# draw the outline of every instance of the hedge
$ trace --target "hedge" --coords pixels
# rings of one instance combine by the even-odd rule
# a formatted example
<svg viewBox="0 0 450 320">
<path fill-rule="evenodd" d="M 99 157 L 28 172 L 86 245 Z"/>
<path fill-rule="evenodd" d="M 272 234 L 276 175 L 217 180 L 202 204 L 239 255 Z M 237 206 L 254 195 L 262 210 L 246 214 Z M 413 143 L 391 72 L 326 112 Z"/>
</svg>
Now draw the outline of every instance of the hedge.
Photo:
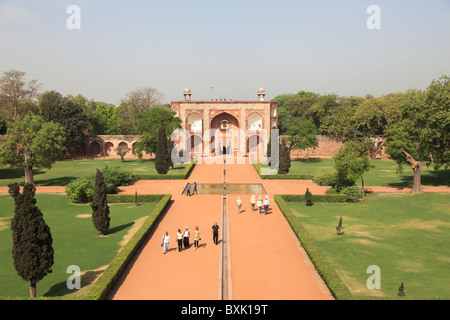
<svg viewBox="0 0 450 320">
<path fill-rule="evenodd" d="M 313 194 L 312 197 L 312 202 L 315 203 L 343 203 L 347 202 L 347 195 L 343 194 L 335 194 L 321 195 Z M 284 201 L 289 202 L 305 202 L 305 196 L 303 195 L 280 195 L 283 199 Z"/>
<path fill-rule="evenodd" d="M 171 175 L 149 174 L 134 174 L 135 179 L 138 180 L 184 180 L 188 178 L 193 169 L 195 165 L 195 161 L 192 161 L 192 163 L 188 165 L 185 169 L 182 174 Z"/>
<path fill-rule="evenodd" d="M 299 220 L 299 219 L 295 217 L 285 199 L 286 196 L 282 195 L 274 195 L 274 198 L 277 204 L 308 255 L 311 261 L 331 292 L 335 299 L 340 300 L 345 300 L 352 299 L 353 297 L 346 285 L 342 281 L 333 266 L 320 250 L 311 236 Z M 292 201 L 293 197 L 287 197 Z"/>
<path fill-rule="evenodd" d="M 311 180 L 313 179 L 313 175 L 307 174 L 290 174 L 292 175 L 287 174 L 283 174 L 265 175 L 261 174 L 261 164 L 259 163 L 253 163 L 253 166 L 257 172 L 261 179 L 266 180 Z"/>
<path fill-rule="evenodd" d="M 92 287 L 86 297 L 87 299 L 94 300 L 104 300 L 111 290 L 116 282 L 120 277 L 131 259 L 139 248 L 149 233 L 153 228 L 166 208 L 171 199 L 171 195 L 161 195 L 161 199 L 152 211 L 141 227 L 120 251 Z M 128 200 L 128 197 L 120 195 L 123 199 Z M 134 195 L 132 195 L 133 201 L 134 203 Z"/>
<path fill-rule="evenodd" d="M 108 194 L 107 197 L 107 202 L 110 203 L 134 203 L 135 201 L 135 195 L 133 194 L 126 194 L 128 195 L 120 194 Z M 149 195 L 139 195 L 138 193 L 138 201 L 139 203 L 148 202 L 157 202 L 161 200 L 164 196 L 164 195 L 151 194 Z"/>
</svg>

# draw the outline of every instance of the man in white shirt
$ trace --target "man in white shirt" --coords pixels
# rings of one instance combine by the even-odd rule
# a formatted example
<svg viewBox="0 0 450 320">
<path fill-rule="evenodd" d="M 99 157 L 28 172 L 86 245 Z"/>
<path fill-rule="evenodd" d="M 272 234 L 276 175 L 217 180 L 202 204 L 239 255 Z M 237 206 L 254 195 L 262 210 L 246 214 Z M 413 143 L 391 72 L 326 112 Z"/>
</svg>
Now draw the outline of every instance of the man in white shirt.
<svg viewBox="0 0 450 320">
<path fill-rule="evenodd" d="M 163 244 L 163 254 L 165 254 L 168 250 L 168 248 L 170 240 L 170 235 L 169 237 L 167 230 L 164 236 L 163 234 L 162 246 Z"/>
</svg>

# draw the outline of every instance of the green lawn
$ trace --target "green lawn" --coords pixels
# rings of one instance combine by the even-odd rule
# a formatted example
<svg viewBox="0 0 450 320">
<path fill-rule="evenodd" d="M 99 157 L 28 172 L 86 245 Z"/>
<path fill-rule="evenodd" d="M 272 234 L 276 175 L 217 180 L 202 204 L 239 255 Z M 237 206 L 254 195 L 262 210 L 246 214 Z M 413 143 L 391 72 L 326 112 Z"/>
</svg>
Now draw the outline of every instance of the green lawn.
<svg viewBox="0 0 450 320">
<path fill-rule="evenodd" d="M 65 273 L 70 265 L 78 265 L 82 272 L 88 271 L 88 277 L 82 277 L 82 286 L 89 285 L 83 280 L 97 274 L 96 269 L 108 265 L 116 255 L 121 246 L 121 242 L 133 226 L 135 221 L 148 215 L 156 205 L 156 203 L 145 203 L 136 207 L 134 204 L 109 204 L 111 221 L 109 236 L 105 237 L 98 237 L 98 233 L 94 227 L 90 215 L 92 211 L 89 205 L 80 205 L 72 204 L 66 195 L 50 195 L 36 194 L 37 205 L 43 213 L 45 221 L 50 227 L 53 239 L 53 247 L 55 252 L 54 259 L 53 271 L 37 284 L 37 296 L 60 296 L 70 293 L 66 287 L 66 282 L 70 274 Z M 0 296 L 21 297 L 29 297 L 29 283 L 21 279 L 15 271 L 11 252 L 12 246 L 12 232 L 10 228 L 11 222 L 14 212 L 14 201 L 9 195 L 1 195 L 0 200 L 0 251 Z M 83 218 L 76 216 L 80 215 L 89 215 Z"/>
<path fill-rule="evenodd" d="M 391 160 L 377 159 L 372 161 L 372 163 L 375 167 L 366 172 L 364 176 L 364 182 L 366 186 L 413 186 L 413 172 L 411 167 L 405 165 L 401 173 L 398 172 L 398 166 L 395 161 Z M 291 167 L 288 175 L 303 174 L 307 174 L 314 175 L 318 169 L 322 169 L 333 168 L 333 159 L 319 159 L 313 158 L 311 159 L 297 159 L 291 161 Z M 427 168 L 425 165 L 422 170 L 422 185 L 427 186 L 450 186 L 450 170 L 441 169 L 436 171 L 431 167 Z M 357 185 L 361 185 L 361 181 L 357 181 Z M 266 165 L 260 165 L 263 167 L 269 167 Z"/>
<path fill-rule="evenodd" d="M 120 167 L 130 169 L 135 174 L 146 174 L 157 175 L 155 168 L 155 163 L 153 159 L 149 160 L 144 160 L 134 159 L 123 162 L 119 159 L 96 159 L 92 160 L 68 160 L 55 163 L 50 170 L 46 169 L 39 169 L 33 170 L 35 182 L 36 186 L 64 186 L 79 177 L 91 175 L 95 175 L 96 169 L 101 169 L 106 166 L 111 167 Z M 9 183 L 16 182 L 22 185 L 24 184 L 24 169 L 12 169 L 8 167 L 0 167 L 0 186 L 7 186 Z M 182 164 L 174 165 L 175 169 L 169 170 L 168 175 L 182 174 L 188 165 Z"/>
<path fill-rule="evenodd" d="M 387 298 L 397 298 L 399 283 L 404 282 L 407 297 L 424 298 L 450 298 L 450 273 L 450 212 L 449 207 L 450 195 L 428 193 L 420 195 L 379 194 L 368 196 L 364 203 L 350 204 L 314 204 L 311 208 L 302 203 L 288 202 L 295 215 L 309 232 L 319 248 L 330 261 L 340 277 L 355 296 L 375 296 Z M 371 274 L 366 273 L 368 267 L 374 265 L 381 268 L 381 290 L 368 290 L 366 283 Z M 342 214 L 345 235 L 337 237 L 335 228 Z"/>
</svg>

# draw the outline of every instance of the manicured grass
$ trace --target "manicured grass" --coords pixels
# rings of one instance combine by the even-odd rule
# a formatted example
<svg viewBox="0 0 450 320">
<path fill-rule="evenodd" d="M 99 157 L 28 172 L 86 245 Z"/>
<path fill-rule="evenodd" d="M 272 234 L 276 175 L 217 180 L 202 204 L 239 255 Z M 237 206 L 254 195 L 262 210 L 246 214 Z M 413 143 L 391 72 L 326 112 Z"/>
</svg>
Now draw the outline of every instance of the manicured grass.
<svg viewBox="0 0 450 320">
<path fill-rule="evenodd" d="M 319 249 L 329 261 L 354 296 L 361 297 L 377 297 L 396 299 L 400 283 L 404 282 L 407 298 L 450 298 L 450 288 L 447 284 L 450 280 L 449 268 L 450 262 L 450 213 L 449 209 L 450 195 L 429 193 L 420 195 L 390 194 L 370 195 L 363 203 L 351 204 L 315 204 L 309 208 L 303 203 L 287 202 L 296 218 L 306 229 Z M 368 290 L 366 283 L 371 274 L 367 274 L 367 268 L 373 264 L 381 268 L 381 290 Z M 339 237 L 336 232 L 339 216 L 343 216 L 344 235 Z"/>
<path fill-rule="evenodd" d="M 398 166 L 395 161 L 391 160 L 377 159 L 372 161 L 372 163 L 375 167 L 366 172 L 364 176 L 364 182 L 366 186 L 413 186 L 413 172 L 411 168 L 405 165 L 401 173 L 398 172 Z M 297 159 L 291 161 L 291 167 L 288 175 L 298 175 L 307 174 L 314 175 L 320 169 L 333 169 L 333 159 L 321 159 L 313 158 L 311 159 Z M 432 166 L 428 167 L 424 166 L 422 169 L 422 186 L 450 186 L 450 169 L 444 170 L 446 169 L 434 170 Z M 361 181 L 356 181 L 357 185 L 361 185 Z M 263 167 L 269 167 L 266 165 L 260 165 Z"/>
<path fill-rule="evenodd" d="M 127 160 L 123 162 L 119 159 L 95 159 L 91 160 L 68 160 L 55 163 L 50 170 L 46 169 L 39 169 L 33 170 L 35 182 L 36 186 L 65 186 L 72 181 L 79 177 L 93 175 L 95 174 L 97 168 L 101 169 L 107 166 L 112 168 L 117 167 L 125 168 L 130 170 L 135 174 L 157 175 L 155 168 L 155 163 L 153 159 L 147 159 L 143 160 L 135 159 Z M 24 184 L 24 169 L 12 169 L 8 167 L 0 167 L 0 186 L 7 186 L 9 183 L 16 182 L 22 185 Z M 175 169 L 169 170 L 168 175 L 181 175 L 188 165 L 184 164 L 179 165 L 174 165 Z"/>
<path fill-rule="evenodd" d="M 37 284 L 37 297 L 49 297 L 65 295 L 71 293 L 66 286 L 66 281 L 71 274 L 66 273 L 68 266 L 75 265 L 80 267 L 82 273 L 88 271 L 87 277 L 82 277 L 82 287 L 89 285 L 83 280 L 99 274 L 95 270 L 109 264 L 116 255 L 122 246 L 121 242 L 133 226 L 136 225 L 136 221 L 149 215 L 158 202 L 151 202 L 143 203 L 136 207 L 134 204 L 109 204 L 111 221 L 109 236 L 105 237 L 98 237 L 98 233 L 94 227 L 90 215 L 92 211 L 89 205 L 80 205 L 72 204 L 66 195 L 50 195 L 36 194 L 37 205 L 43 213 L 45 221 L 50 227 L 53 239 L 53 247 L 55 252 L 54 259 L 53 271 Z M 9 195 L 1 195 L 0 201 L 0 252 L 0 296 L 19 297 L 29 297 L 29 283 L 24 281 L 15 271 L 11 252 L 12 242 L 11 219 L 14 213 L 14 201 Z M 86 218 L 76 217 L 80 215 L 86 215 Z"/>
</svg>

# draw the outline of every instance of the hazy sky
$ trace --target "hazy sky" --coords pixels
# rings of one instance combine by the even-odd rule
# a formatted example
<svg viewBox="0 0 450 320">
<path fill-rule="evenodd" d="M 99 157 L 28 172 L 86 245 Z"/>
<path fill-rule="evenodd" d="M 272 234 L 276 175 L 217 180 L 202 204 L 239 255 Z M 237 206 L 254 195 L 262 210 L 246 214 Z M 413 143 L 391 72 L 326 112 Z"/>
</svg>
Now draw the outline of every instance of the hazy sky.
<svg viewBox="0 0 450 320">
<path fill-rule="evenodd" d="M 313 0 L 274 0 L 179 1 L 41 0 L 0 0 L 0 73 L 12 69 L 27 72 L 27 79 L 37 79 L 42 85 L 42 91 L 55 90 L 65 94 L 82 94 L 91 99 L 117 104 L 126 93 L 139 87 L 150 86 L 159 90 L 165 95 L 164 102 L 182 100 L 184 87 L 192 88 L 192 100 L 208 100 L 212 97 L 224 97 L 236 100 L 256 100 L 258 88 L 265 87 L 269 99 L 281 93 L 293 93 L 303 90 L 325 93 L 336 93 L 343 96 L 372 94 L 376 96 L 412 88 L 425 89 L 432 80 L 450 72 L 450 0 L 417 1 L 413 0 Z M 366 12 L 369 5 L 378 5 L 381 10 L 381 30 L 370 30 L 365 23 L 371 15 Z M 70 30 L 65 23 L 71 15 L 65 12 L 70 5 L 78 5 L 81 11 L 80 29 Z"/>
</svg>

